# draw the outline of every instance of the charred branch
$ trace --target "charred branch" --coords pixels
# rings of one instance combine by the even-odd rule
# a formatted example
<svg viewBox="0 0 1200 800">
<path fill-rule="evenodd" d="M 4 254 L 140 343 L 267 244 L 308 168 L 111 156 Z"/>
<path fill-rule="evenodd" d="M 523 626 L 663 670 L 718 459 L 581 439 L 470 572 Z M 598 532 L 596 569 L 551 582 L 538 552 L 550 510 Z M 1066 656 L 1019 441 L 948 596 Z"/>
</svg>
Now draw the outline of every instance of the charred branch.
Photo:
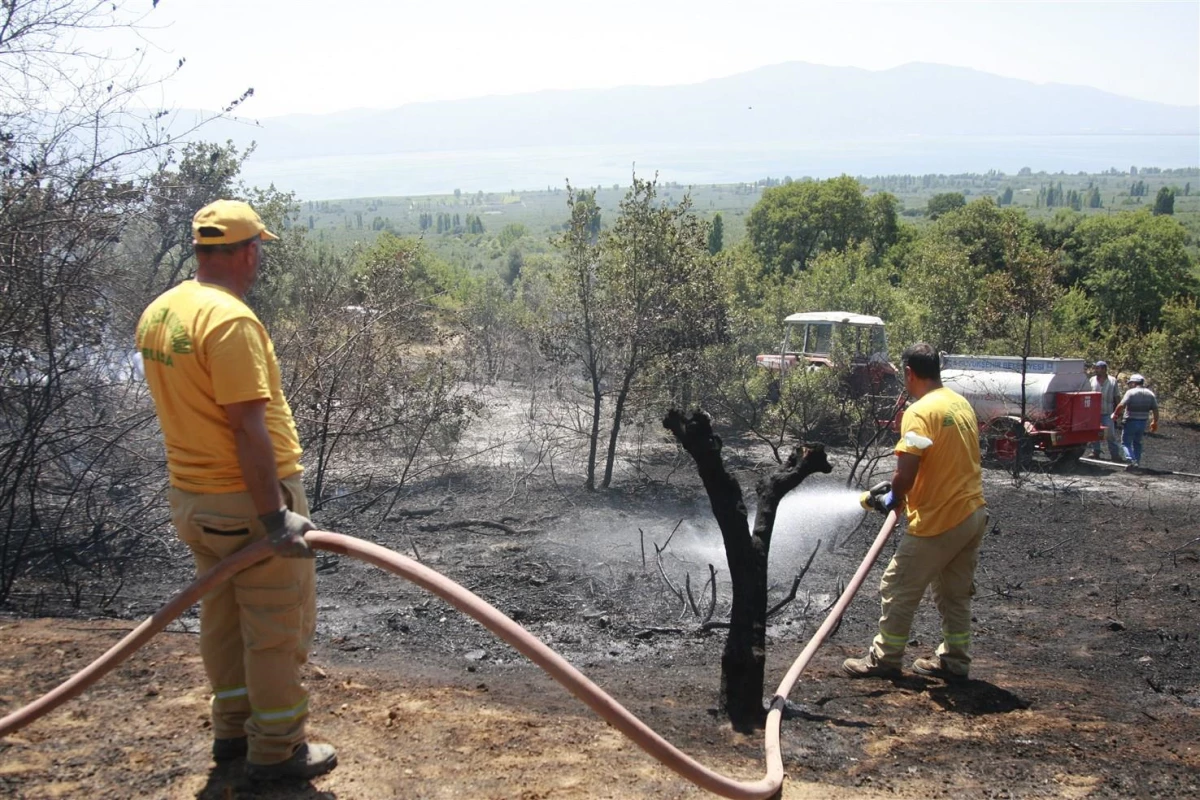
<svg viewBox="0 0 1200 800">
<path fill-rule="evenodd" d="M 767 617 L 768 619 L 775 615 L 795 599 L 800 583 L 810 567 L 820 547 L 821 541 L 819 540 L 803 568 L 795 577 L 788 595 L 767 611 Z"/>
<path fill-rule="evenodd" d="M 685 574 L 685 588 L 688 605 L 691 609 L 694 615 L 698 617 L 700 613 L 691 587 L 690 576 L 690 572 Z"/>
<path fill-rule="evenodd" d="M 709 563 L 709 578 L 706 587 L 711 586 L 711 595 L 709 605 L 704 616 L 703 622 L 707 623 L 712 617 L 715 610 L 717 595 L 717 590 L 716 571 L 713 565 Z M 700 591 L 703 595 L 704 590 Z"/>
<path fill-rule="evenodd" d="M 756 487 L 759 504 L 758 512 L 756 516 L 754 534 L 763 540 L 768 550 L 779 503 L 786 494 L 798 486 L 810 475 L 818 472 L 828 474 L 832 469 L 822 444 L 813 444 L 793 449 L 787 460 L 780 469 L 770 475 L 760 479 Z"/>
<path fill-rule="evenodd" d="M 661 557 L 656 559 L 656 564 L 660 577 L 672 593 L 681 603 L 685 603 L 683 594 L 671 581 L 666 573 L 662 563 Z"/>
<path fill-rule="evenodd" d="M 498 521 L 478 519 L 466 519 L 437 523 L 423 523 L 416 526 L 420 531 L 429 532 L 468 528 L 486 528 L 498 530 L 511 535 L 535 534 L 541 532 L 536 528 L 519 529 Z"/>
<path fill-rule="evenodd" d="M 655 635 L 662 634 L 669 634 L 676 635 L 684 633 L 683 629 L 679 628 L 651 627 L 639 631 L 634 634 L 634 638 L 639 639 L 647 639 L 651 638 Z"/>
</svg>

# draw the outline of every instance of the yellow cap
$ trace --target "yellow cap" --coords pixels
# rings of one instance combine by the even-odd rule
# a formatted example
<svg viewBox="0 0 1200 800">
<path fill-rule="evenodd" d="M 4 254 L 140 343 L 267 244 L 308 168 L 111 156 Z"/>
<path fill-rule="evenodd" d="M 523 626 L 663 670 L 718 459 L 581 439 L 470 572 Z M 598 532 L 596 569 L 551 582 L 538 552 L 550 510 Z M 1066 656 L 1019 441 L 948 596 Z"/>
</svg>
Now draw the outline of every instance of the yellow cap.
<svg viewBox="0 0 1200 800">
<path fill-rule="evenodd" d="M 193 218 L 192 227 L 194 245 L 208 245 L 233 244 L 249 240 L 256 237 L 268 242 L 279 238 L 268 230 L 257 213 L 246 202 L 222 199 L 213 202 L 199 210 Z"/>
</svg>

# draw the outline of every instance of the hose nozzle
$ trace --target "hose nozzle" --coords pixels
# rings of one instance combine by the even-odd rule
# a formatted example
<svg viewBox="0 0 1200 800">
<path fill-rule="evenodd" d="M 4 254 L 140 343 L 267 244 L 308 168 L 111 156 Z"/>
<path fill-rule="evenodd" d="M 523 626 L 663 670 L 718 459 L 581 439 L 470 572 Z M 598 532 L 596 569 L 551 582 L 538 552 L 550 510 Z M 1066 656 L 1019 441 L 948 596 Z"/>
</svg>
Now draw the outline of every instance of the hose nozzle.
<svg viewBox="0 0 1200 800">
<path fill-rule="evenodd" d="M 875 485 L 861 495 L 859 499 L 860 506 L 865 510 L 874 510 L 886 515 L 890 511 L 896 506 L 890 482 L 884 481 Z"/>
</svg>

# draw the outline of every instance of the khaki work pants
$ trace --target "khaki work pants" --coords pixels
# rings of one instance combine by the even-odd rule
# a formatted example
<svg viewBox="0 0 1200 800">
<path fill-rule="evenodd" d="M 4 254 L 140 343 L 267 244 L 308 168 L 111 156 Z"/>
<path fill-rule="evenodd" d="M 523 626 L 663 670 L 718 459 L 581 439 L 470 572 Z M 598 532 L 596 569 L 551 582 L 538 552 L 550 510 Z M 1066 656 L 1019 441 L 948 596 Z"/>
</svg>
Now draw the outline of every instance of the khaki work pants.
<svg viewBox="0 0 1200 800">
<path fill-rule="evenodd" d="M 942 641 L 936 652 L 945 668 L 957 674 L 967 675 L 970 667 L 971 599 L 974 593 L 974 575 L 978 562 L 980 546 L 987 527 L 988 515 L 987 507 L 981 507 L 956 526 L 932 538 L 904 535 L 880 582 L 881 614 L 878 634 L 872 642 L 871 655 L 875 662 L 900 667 L 915 613 L 927 587 L 932 586 L 934 602 L 942 618 Z"/>
<path fill-rule="evenodd" d="M 315 628 L 315 562 L 310 559 L 273 557 L 243 571 L 201 599 L 200 650 L 213 693 L 212 718 L 214 738 L 249 737 L 248 761 L 258 764 L 271 764 L 286 760 L 305 739 L 305 725 L 308 714 L 308 695 L 300 681 L 300 667 L 305 662 Z M 225 557 L 266 536 L 249 493 L 198 494 L 171 488 L 168 496 L 173 520 L 180 537 L 193 552 L 198 574 L 204 573 Z M 307 517 L 309 511 L 299 472 L 281 482 L 285 500 L 292 510 Z"/>
</svg>

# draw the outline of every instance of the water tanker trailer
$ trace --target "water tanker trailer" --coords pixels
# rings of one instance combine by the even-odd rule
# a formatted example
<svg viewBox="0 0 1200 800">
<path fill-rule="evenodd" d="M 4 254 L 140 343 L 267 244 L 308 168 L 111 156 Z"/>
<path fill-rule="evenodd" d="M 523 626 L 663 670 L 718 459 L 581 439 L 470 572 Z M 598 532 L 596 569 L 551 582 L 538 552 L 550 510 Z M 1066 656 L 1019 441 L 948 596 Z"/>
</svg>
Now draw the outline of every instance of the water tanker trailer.
<svg viewBox="0 0 1200 800">
<path fill-rule="evenodd" d="M 942 354 L 942 383 L 965 397 L 971 404 L 980 423 L 981 453 L 985 459 L 1010 463 L 1018 457 L 1025 463 L 1031 462 L 1036 451 L 1041 451 L 1053 463 L 1072 461 L 1080 457 L 1089 443 L 1103 440 L 1104 432 L 1100 419 L 1100 393 L 1088 391 L 1088 378 L 1084 359 L 1056 358 L 1027 358 L 1023 366 L 1021 357 L 986 356 Z M 1024 414 L 1022 410 L 1022 383 L 1024 387 Z"/>
</svg>

